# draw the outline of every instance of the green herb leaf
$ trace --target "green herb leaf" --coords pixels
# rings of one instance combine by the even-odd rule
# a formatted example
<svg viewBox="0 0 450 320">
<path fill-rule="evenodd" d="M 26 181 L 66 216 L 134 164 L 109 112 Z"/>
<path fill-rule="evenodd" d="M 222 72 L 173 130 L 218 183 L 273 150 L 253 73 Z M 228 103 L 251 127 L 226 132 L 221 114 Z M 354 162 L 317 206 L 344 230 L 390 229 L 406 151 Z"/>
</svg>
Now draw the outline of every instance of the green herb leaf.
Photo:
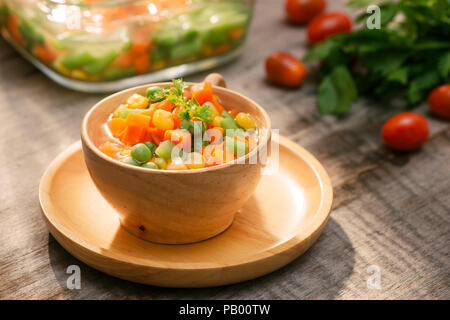
<svg viewBox="0 0 450 320">
<path fill-rule="evenodd" d="M 405 66 L 404 68 L 399 68 L 395 70 L 387 75 L 387 79 L 388 81 L 397 82 L 401 84 L 406 84 L 408 80 L 408 70 Z"/>
<path fill-rule="evenodd" d="M 315 46 L 303 57 L 303 61 L 307 62 L 310 61 L 319 61 L 325 59 L 330 55 L 332 51 L 336 49 L 338 44 L 337 43 L 334 39 L 335 38 L 330 38 L 325 41 Z"/>
<path fill-rule="evenodd" d="M 415 104 L 425 99 L 428 94 L 430 90 L 439 84 L 440 78 L 438 71 L 435 68 L 422 75 L 416 78 L 411 82 L 407 92 L 408 99 L 411 104 Z"/>
<path fill-rule="evenodd" d="M 438 64 L 438 68 L 442 77 L 445 81 L 450 81 L 450 51 L 449 51 L 441 57 Z"/>
<path fill-rule="evenodd" d="M 322 114 L 340 114 L 348 111 L 351 106 L 351 104 L 357 97 L 357 89 L 351 74 L 345 66 L 338 66 L 327 76 L 325 77 L 319 86 L 318 91 L 318 99 L 317 101 L 319 109 Z"/>
</svg>

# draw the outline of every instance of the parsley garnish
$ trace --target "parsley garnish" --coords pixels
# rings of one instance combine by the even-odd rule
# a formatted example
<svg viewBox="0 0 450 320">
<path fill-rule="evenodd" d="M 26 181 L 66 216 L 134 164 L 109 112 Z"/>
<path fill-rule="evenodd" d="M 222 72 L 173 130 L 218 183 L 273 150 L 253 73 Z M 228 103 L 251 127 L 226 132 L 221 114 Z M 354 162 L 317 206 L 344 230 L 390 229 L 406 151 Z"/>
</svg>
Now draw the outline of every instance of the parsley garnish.
<svg viewBox="0 0 450 320">
<path fill-rule="evenodd" d="M 183 94 L 188 85 L 180 78 L 172 80 L 172 86 L 168 86 L 162 90 L 162 96 L 166 99 L 172 102 L 175 106 L 181 107 L 178 114 L 181 120 L 186 120 L 190 121 L 193 120 L 202 121 L 204 128 L 207 124 L 212 122 L 212 118 L 211 109 L 206 105 L 201 105 L 194 99 L 186 99 Z"/>
</svg>

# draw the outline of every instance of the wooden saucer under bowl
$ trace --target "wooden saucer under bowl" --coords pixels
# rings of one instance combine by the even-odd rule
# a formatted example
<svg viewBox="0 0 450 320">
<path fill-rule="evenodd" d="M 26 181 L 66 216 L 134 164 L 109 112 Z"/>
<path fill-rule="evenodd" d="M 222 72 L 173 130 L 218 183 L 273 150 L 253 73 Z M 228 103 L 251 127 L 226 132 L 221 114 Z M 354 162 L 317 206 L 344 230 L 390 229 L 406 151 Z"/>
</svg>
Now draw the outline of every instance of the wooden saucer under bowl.
<svg viewBox="0 0 450 320">
<path fill-rule="evenodd" d="M 244 281 L 267 274 L 289 263 L 308 249 L 319 236 L 328 218 L 332 201 L 332 188 L 328 175 L 320 163 L 306 150 L 284 137 L 279 137 L 279 168 L 275 174 L 264 175 L 255 192 L 236 216 L 232 225 L 218 236 L 198 243 L 179 245 L 158 244 L 139 239 L 120 227 L 118 217 L 114 210 L 102 197 L 91 180 L 83 158 L 80 142 L 73 144 L 52 162 L 41 179 L 39 194 L 42 211 L 50 232 L 63 247 L 77 258 L 94 268 L 119 278 L 146 284 L 170 287 L 203 287 L 224 285 Z"/>
</svg>

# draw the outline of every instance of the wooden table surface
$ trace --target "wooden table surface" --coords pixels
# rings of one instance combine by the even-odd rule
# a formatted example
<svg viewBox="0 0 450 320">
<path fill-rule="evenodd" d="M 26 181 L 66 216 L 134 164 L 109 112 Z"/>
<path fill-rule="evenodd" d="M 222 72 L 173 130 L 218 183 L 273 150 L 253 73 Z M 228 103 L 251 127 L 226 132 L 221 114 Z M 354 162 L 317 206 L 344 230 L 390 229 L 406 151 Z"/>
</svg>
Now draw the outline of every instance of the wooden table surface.
<svg viewBox="0 0 450 320">
<path fill-rule="evenodd" d="M 402 154 L 394 153 L 384 146 L 380 137 L 380 129 L 384 121 L 398 111 L 361 98 L 347 116 L 340 119 L 320 116 L 315 107 L 315 83 L 310 79 L 300 89 L 287 90 L 272 86 L 265 81 L 263 63 L 266 56 L 276 50 L 286 50 L 300 56 L 306 51 L 305 29 L 285 24 L 282 1 L 260 0 L 256 6 L 255 16 L 243 55 L 233 63 L 216 69 L 225 76 L 229 87 L 254 99 L 266 108 L 272 119 L 274 127 L 312 152 L 323 164 L 329 173 L 334 187 L 335 198 L 330 219 L 317 243 L 305 254 L 280 270 L 258 279 L 230 286 L 204 289 L 170 289 L 140 285 L 110 277 L 89 267 L 72 257 L 49 234 L 41 215 L 38 200 L 39 179 L 49 162 L 70 144 L 78 139 L 81 120 L 86 111 L 104 95 L 79 93 L 60 87 L 19 56 L 5 41 L 0 40 L 0 151 L 0 299 L 107 299 L 112 298 L 181 299 L 323 299 L 450 299 L 450 124 L 429 114 L 425 103 L 415 109 L 427 117 L 432 135 L 420 151 Z M 67 266 L 77 264 L 81 269 L 81 290 L 67 290 Z M 381 287 L 376 289 L 366 285 L 373 269 L 380 270 Z M 202 80 L 206 72 L 185 78 L 190 81 Z M 342 8 L 343 1 L 328 1 L 332 8 Z"/>
</svg>

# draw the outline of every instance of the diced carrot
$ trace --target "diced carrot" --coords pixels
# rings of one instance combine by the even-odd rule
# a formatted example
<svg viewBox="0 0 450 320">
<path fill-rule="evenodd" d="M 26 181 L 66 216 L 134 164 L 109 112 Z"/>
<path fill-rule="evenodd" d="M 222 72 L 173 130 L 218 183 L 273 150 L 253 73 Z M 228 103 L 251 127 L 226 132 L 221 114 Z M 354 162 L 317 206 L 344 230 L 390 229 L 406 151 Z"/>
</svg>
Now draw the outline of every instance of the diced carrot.
<svg viewBox="0 0 450 320">
<path fill-rule="evenodd" d="M 148 70 L 150 66 L 150 62 L 149 57 L 147 53 L 144 53 L 134 58 L 133 63 L 134 67 L 135 67 L 137 72 L 139 73 L 143 73 Z"/>
<path fill-rule="evenodd" d="M 210 145 L 202 147 L 202 154 L 206 161 L 208 161 L 208 159 L 214 156 L 215 146 L 216 145 Z"/>
<path fill-rule="evenodd" d="M 174 108 L 172 112 L 174 123 L 174 128 L 179 128 L 181 124 L 181 120 L 178 114 L 178 113 L 182 108 L 183 107 L 179 106 L 175 108 Z"/>
<path fill-rule="evenodd" d="M 222 54 L 228 51 L 229 51 L 230 47 L 228 44 L 224 44 L 217 46 L 215 49 L 215 53 L 218 54 Z"/>
<path fill-rule="evenodd" d="M 125 67 L 129 67 L 133 63 L 132 56 L 129 51 L 121 54 L 112 62 L 112 66 L 123 68 Z"/>
<path fill-rule="evenodd" d="M 229 34 L 231 39 L 233 40 L 237 40 L 239 38 L 244 34 L 244 30 L 241 28 L 236 28 L 232 30 L 231 30 Z"/>
<path fill-rule="evenodd" d="M 121 153 L 124 148 L 123 146 L 117 143 L 106 141 L 106 142 L 102 144 L 99 146 L 99 150 L 106 154 L 107 155 L 114 158 L 118 158 L 118 154 L 120 151 Z"/>
<path fill-rule="evenodd" d="M 222 164 L 235 159 L 234 154 L 233 154 L 228 151 L 223 149 L 223 144 L 219 145 L 214 145 L 214 148 L 211 157 L 207 158 L 204 156 L 206 160 L 205 167 L 209 167 Z"/>
<path fill-rule="evenodd" d="M 217 110 L 220 115 L 224 110 L 225 110 L 223 106 L 219 103 L 218 99 L 214 94 L 212 101 L 213 104 Z"/>
<path fill-rule="evenodd" d="M 206 133 L 208 135 L 208 139 L 210 144 L 218 144 L 218 143 L 222 142 L 223 135 L 224 131 L 223 128 L 219 127 L 214 127 L 212 128 L 207 130 Z"/>
<path fill-rule="evenodd" d="M 159 129 L 157 128 L 151 127 L 147 129 L 149 133 L 152 138 L 154 144 L 159 145 L 162 140 L 163 142 L 164 134 L 164 130 Z"/>
<path fill-rule="evenodd" d="M 12 36 L 19 44 L 23 44 L 24 37 L 23 36 L 19 30 L 18 26 L 19 20 L 18 16 L 12 15 L 8 18 L 7 23 L 7 27 L 9 32 Z"/>
<path fill-rule="evenodd" d="M 148 127 L 139 126 L 135 125 L 129 125 L 124 132 L 120 135 L 120 140 L 124 143 L 131 146 L 144 141 L 145 138 L 147 133 Z"/>
<path fill-rule="evenodd" d="M 213 94 L 212 87 L 211 83 L 207 82 L 203 82 L 203 83 L 191 86 L 191 94 L 193 99 L 197 100 L 197 102 L 201 105 L 202 105 L 206 102 L 212 102 L 213 98 Z"/>
<path fill-rule="evenodd" d="M 34 48 L 34 52 L 38 59 L 42 61 L 42 62 L 46 64 L 50 64 L 52 62 L 56 59 L 57 55 L 56 51 L 53 48 L 46 44 L 42 45 L 36 45 Z"/>
<path fill-rule="evenodd" d="M 144 39 L 138 39 L 140 40 L 136 40 L 132 45 L 129 51 L 130 51 L 131 55 L 135 57 L 140 56 L 147 53 L 147 52 L 150 47 L 150 40 Z"/>
<path fill-rule="evenodd" d="M 203 45 L 201 50 L 204 55 L 209 56 L 214 54 L 214 52 L 213 48 L 207 45 Z"/>
<path fill-rule="evenodd" d="M 139 112 L 139 114 L 149 116 L 151 119 L 155 110 L 155 108 L 151 109 L 153 108 L 151 107 L 145 110 L 146 111 Z"/>
<path fill-rule="evenodd" d="M 150 128 L 147 128 L 143 138 L 143 142 L 154 142 L 152 134 L 152 131 L 149 129 L 153 129 L 149 127 Z"/>
<path fill-rule="evenodd" d="M 148 52 L 150 48 L 151 44 L 151 40 L 149 36 L 150 33 L 147 27 L 142 27 L 144 28 L 140 28 L 134 29 L 134 30 L 132 34 L 132 45 L 129 51 L 133 57 L 136 57 Z"/>
<path fill-rule="evenodd" d="M 230 115 L 234 118 L 236 117 L 236 116 L 239 112 L 239 111 L 235 109 L 230 109 L 232 110 L 228 111 Z"/>
<path fill-rule="evenodd" d="M 128 122 L 124 119 L 120 118 L 112 118 L 109 122 L 108 126 L 111 133 L 114 137 L 119 137 L 120 134 L 125 130 L 127 123 Z"/>
<path fill-rule="evenodd" d="M 153 104 L 152 107 L 154 106 L 155 110 L 158 109 L 160 109 L 171 112 L 172 110 L 175 106 L 171 101 L 167 100 L 163 100 L 163 101 Z"/>
<path fill-rule="evenodd" d="M 127 116 L 126 121 L 128 126 L 134 126 L 143 127 L 145 128 L 149 126 L 150 125 L 151 117 L 147 115 L 145 115 L 138 113 L 131 113 Z"/>
</svg>

